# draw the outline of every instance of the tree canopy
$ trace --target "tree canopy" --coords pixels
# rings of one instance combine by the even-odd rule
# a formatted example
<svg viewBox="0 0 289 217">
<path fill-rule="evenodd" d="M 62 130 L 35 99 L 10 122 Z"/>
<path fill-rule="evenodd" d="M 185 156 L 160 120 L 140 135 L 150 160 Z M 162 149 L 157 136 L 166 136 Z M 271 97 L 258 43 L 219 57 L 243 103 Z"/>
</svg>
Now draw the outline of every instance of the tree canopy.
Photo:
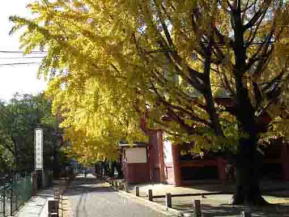
<svg viewBox="0 0 289 217">
<path fill-rule="evenodd" d="M 288 3 L 280 1 L 181 1 L 110 1 L 60 0 L 56 1 L 38 1 L 29 5 L 36 18 L 30 20 L 17 17 L 10 18 L 16 23 L 13 31 L 27 25 L 26 31 L 20 39 L 27 53 L 38 47 L 47 48 L 48 52 L 39 71 L 51 79 L 48 94 L 54 97 L 54 111 L 60 111 L 65 119 L 62 125 L 67 128 L 67 135 L 76 144 L 87 143 L 86 148 L 90 142 L 99 154 L 103 150 L 110 150 L 110 145 L 128 135 L 130 141 L 137 138 L 138 126 L 140 114 L 145 113 L 149 119 L 166 129 L 176 141 L 200 141 L 198 150 L 211 143 L 214 148 L 218 140 L 220 144 L 237 144 L 238 132 L 237 121 L 242 122 L 238 109 L 239 100 L 249 105 L 256 122 L 269 112 L 272 120 L 278 119 L 280 114 L 276 110 L 276 103 L 286 105 L 287 73 L 287 25 Z M 227 106 L 219 102 L 222 98 L 232 98 L 231 106 Z M 80 135 L 85 135 L 89 141 L 84 141 Z M 215 134 L 219 139 L 213 140 Z M 246 90 L 241 95 L 240 90 Z M 163 117 L 167 115 L 170 121 Z"/>
<path fill-rule="evenodd" d="M 12 32 L 22 27 L 26 27 L 21 39 L 24 48 L 27 53 L 36 48 L 47 49 L 47 55 L 40 68 L 40 72 L 51 80 L 48 94 L 53 97 L 54 112 L 62 112 L 64 119 L 62 125 L 66 130 L 66 135 L 72 142 L 76 152 L 89 156 L 96 153 L 96 158 L 112 156 L 115 151 L 115 144 L 122 139 L 132 141 L 143 137 L 139 127 L 140 117 L 145 116 L 150 127 L 163 128 L 176 143 L 194 141 L 194 149 L 199 152 L 205 149 L 232 149 L 239 154 L 238 161 L 240 165 L 256 161 L 257 144 L 264 132 L 271 132 L 270 135 L 286 135 L 285 127 L 288 120 L 288 21 L 288 2 L 279 0 L 231 0 L 227 1 L 191 0 L 178 1 L 158 0 L 145 1 L 127 0 L 120 1 L 114 0 L 57 0 L 53 1 L 43 0 L 28 5 L 35 17 L 31 19 L 11 17 L 15 24 Z M 248 177 L 255 173 L 255 169 L 249 168 L 250 173 Z M 252 193 L 252 188 L 248 187 L 246 191 Z M 247 182 L 248 186 L 257 184 Z"/>
</svg>

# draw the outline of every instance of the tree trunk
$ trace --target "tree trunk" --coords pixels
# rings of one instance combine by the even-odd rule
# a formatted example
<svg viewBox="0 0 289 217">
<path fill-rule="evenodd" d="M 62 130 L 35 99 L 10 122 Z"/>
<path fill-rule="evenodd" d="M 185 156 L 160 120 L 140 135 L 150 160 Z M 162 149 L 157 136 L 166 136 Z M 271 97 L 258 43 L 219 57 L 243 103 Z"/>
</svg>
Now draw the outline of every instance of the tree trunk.
<svg viewBox="0 0 289 217">
<path fill-rule="evenodd" d="M 238 151 L 235 164 L 236 168 L 236 191 L 233 200 L 233 204 L 264 205 L 268 203 L 262 198 L 259 185 L 260 177 L 260 170 L 261 160 L 260 155 L 257 151 L 258 131 L 255 114 L 255 108 L 251 102 L 249 95 L 250 88 L 248 86 L 248 80 L 246 79 L 247 73 L 247 49 L 244 36 L 245 32 L 242 16 L 241 1 L 236 1 L 236 5 L 232 9 L 231 18 L 231 22 L 234 32 L 234 38 L 233 45 L 235 61 L 233 70 L 236 90 L 235 102 L 237 111 L 236 116 L 238 122 L 239 142 Z"/>
<path fill-rule="evenodd" d="M 237 67 L 235 71 L 236 91 L 237 113 L 236 117 L 238 122 L 239 138 L 239 144 L 238 151 L 235 164 L 236 168 L 236 190 L 235 194 L 233 198 L 233 204 L 264 205 L 268 203 L 262 198 L 259 185 L 260 180 L 261 158 L 261 154 L 257 150 L 257 145 L 259 137 L 258 134 L 258 129 L 255 118 L 255 109 L 251 103 L 249 97 L 247 84 L 243 80 L 243 75 L 242 68 L 240 64 L 238 69 Z"/>
<path fill-rule="evenodd" d="M 236 170 L 236 188 L 235 193 L 233 197 L 233 204 L 259 205 L 264 205 L 268 204 L 261 195 L 260 186 L 260 170 L 262 162 L 262 155 L 256 151 L 256 144 L 252 144 L 253 141 L 247 138 L 240 139 L 240 147 L 238 155 L 236 159 L 236 164 L 235 162 Z"/>
<path fill-rule="evenodd" d="M 241 82 L 237 79 L 237 92 L 238 98 L 237 102 L 238 106 L 237 112 L 237 116 L 239 132 L 239 145 L 235 163 L 236 171 L 236 191 L 233 198 L 233 204 L 263 205 L 268 203 L 262 198 L 260 188 L 260 172 L 262 161 L 262 155 L 257 150 L 258 135 L 258 131 L 254 115 L 254 110 L 249 100 L 247 89 L 243 87 Z"/>
</svg>

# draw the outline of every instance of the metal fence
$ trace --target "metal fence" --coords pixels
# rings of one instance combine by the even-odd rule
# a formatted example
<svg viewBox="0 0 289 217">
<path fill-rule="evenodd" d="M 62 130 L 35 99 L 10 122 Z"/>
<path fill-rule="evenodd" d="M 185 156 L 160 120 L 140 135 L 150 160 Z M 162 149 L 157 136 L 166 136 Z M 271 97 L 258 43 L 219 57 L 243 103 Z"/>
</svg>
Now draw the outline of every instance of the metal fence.
<svg viewBox="0 0 289 217">
<path fill-rule="evenodd" d="M 11 182 L 4 185 L 0 186 L 0 217 L 4 217 L 9 216 L 14 214 L 17 209 L 21 206 L 28 200 L 29 200 L 32 195 L 32 179 L 31 175 L 26 175 L 28 176 L 16 178 Z"/>
</svg>

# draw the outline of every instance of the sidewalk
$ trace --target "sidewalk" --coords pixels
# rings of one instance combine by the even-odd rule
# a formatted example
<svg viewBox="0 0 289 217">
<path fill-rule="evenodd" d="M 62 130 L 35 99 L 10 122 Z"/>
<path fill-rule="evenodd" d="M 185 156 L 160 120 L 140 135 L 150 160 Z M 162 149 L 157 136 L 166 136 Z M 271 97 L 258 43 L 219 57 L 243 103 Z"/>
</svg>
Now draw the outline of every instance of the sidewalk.
<svg viewBox="0 0 289 217">
<path fill-rule="evenodd" d="M 153 196 L 165 195 L 166 193 L 170 193 L 173 195 L 180 195 L 177 197 L 172 197 L 172 208 L 185 213 L 193 213 L 193 200 L 200 200 L 202 205 L 202 210 L 205 217 L 218 216 L 240 216 L 241 211 L 248 208 L 241 206 L 234 206 L 230 205 L 232 197 L 232 194 L 229 193 L 234 191 L 234 185 L 210 184 L 199 184 L 189 187 L 176 187 L 172 185 L 162 184 L 141 184 L 143 185 L 138 185 L 141 199 L 147 200 L 148 190 L 152 188 Z M 264 182 L 262 185 L 265 199 L 272 204 L 278 204 L 277 206 L 262 208 L 252 208 L 253 216 L 289 217 L 289 182 Z M 165 197 L 160 198 L 154 198 L 153 201 L 158 204 L 165 206 Z M 129 192 L 135 196 L 135 186 L 129 186 Z M 206 193 L 219 192 L 228 192 L 225 194 L 206 195 Z M 197 196 L 181 196 L 181 194 L 201 194 Z"/>
<path fill-rule="evenodd" d="M 234 184 L 230 183 L 223 184 L 219 183 L 207 183 L 205 182 L 201 184 L 195 184 L 191 186 L 176 187 L 173 185 L 156 183 L 154 184 L 146 183 L 148 184 L 129 185 L 130 192 L 135 192 L 135 187 L 138 186 L 140 191 L 140 196 L 147 196 L 148 190 L 152 188 L 154 195 L 163 195 L 167 193 L 178 194 L 186 194 L 193 193 L 191 194 L 199 193 L 224 192 L 230 193 L 234 192 Z M 267 193 L 270 192 L 270 195 L 283 196 L 289 198 L 289 182 L 281 181 L 282 182 L 276 181 L 266 181 L 261 183 L 261 187 L 262 191 Z M 118 180 L 121 181 L 123 180 Z"/>
<path fill-rule="evenodd" d="M 30 200 L 25 203 L 15 215 L 15 217 L 47 217 L 48 215 L 48 209 L 47 205 L 48 205 L 47 201 L 50 199 L 53 199 L 54 195 L 54 190 L 60 186 L 64 186 L 64 180 L 57 180 L 53 182 L 53 186 L 49 188 L 38 191 L 36 196 L 33 196 Z"/>
<path fill-rule="evenodd" d="M 23 207 L 22 206 L 18 212 L 17 212 L 15 216 L 18 217 L 40 217 L 42 213 L 44 210 L 44 208 L 48 199 L 53 197 L 53 188 L 49 188 L 41 191 L 35 196 L 32 197 L 29 201 L 25 203 Z"/>
</svg>

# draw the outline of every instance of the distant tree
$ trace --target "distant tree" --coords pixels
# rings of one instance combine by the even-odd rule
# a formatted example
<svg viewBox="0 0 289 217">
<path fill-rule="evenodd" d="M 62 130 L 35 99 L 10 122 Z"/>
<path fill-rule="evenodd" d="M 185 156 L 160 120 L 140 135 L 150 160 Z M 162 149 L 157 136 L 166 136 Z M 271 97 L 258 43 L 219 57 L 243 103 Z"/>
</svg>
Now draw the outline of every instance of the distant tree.
<svg viewBox="0 0 289 217">
<path fill-rule="evenodd" d="M 60 151 L 61 131 L 58 127 L 58 121 L 56 117 L 51 114 L 51 104 L 42 94 L 35 96 L 25 94 L 23 95 L 17 94 L 7 103 L 2 103 L 0 109 L 1 109 L 0 116 L 0 163 L 6 164 L 3 168 L 3 172 L 12 171 L 32 171 L 34 168 L 34 131 L 36 127 L 41 127 L 44 131 L 44 168 L 49 169 L 53 169 L 53 163 L 57 161 L 58 152 Z M 59 166 L 55 165 L 54 167 L 56 170 Z"/>
</svg>

